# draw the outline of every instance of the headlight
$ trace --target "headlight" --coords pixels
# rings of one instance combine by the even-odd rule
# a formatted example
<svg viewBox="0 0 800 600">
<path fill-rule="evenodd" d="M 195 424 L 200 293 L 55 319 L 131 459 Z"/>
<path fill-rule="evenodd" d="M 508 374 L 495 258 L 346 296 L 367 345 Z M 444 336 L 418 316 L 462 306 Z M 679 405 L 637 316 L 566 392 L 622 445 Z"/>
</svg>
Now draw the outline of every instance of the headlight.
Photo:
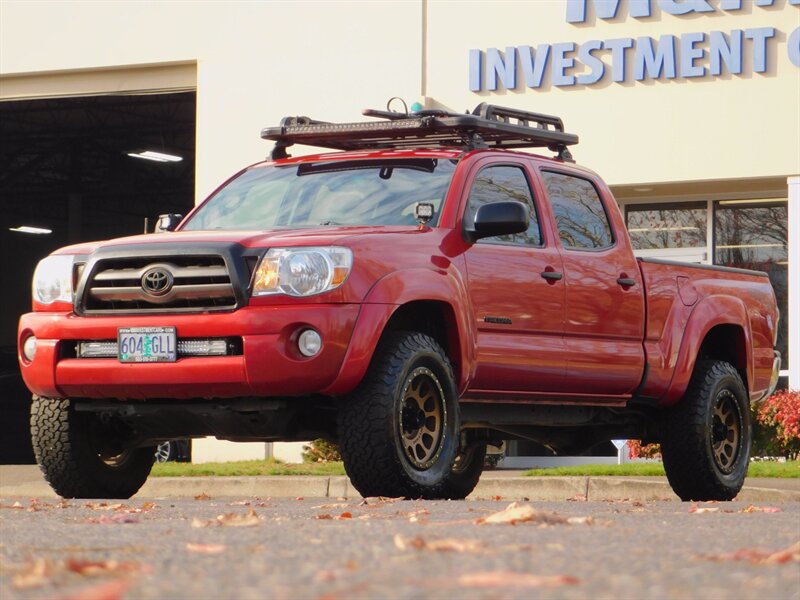
<svg viewBox="0 0 800 600">
<path fill-rule="evenodd" d="M 352 267 L 352 253 L 350 249 L 341 247 L 301 247 L 297 248 L 274 248 L 268 251 L 259 264 L 255 274 L 252 295 L 259 296 L 274 294 L 285 294 L 293 296 L 308 296 L 325 292 L 340 286 L 345 281 Z"/>
<path fill-rule="evenodd" d="M 42 304 L 51 304 L 55 302 L 73 303 L 73 288 L 72 284 L 73 274 L 73 264 L 75 257 L 71 255 L 55 255 L 46 257 L 38 263 L 33 277 L 32 290 L 34 300 Z"/>
</svg>

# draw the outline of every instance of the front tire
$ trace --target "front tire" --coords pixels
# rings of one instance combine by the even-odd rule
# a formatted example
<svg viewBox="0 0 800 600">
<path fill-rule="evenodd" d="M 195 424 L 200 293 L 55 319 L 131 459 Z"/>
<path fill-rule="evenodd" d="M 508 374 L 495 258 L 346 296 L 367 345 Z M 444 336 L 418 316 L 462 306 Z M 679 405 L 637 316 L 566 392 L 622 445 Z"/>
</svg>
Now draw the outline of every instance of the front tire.
<svg viewBox="0 0 800 600">
<path fill-rule="evenodd" d="M 339 429 L 340 449 L 347 473 L 353 485 L 364 497 L 377 496 L 421 498 L 463 497 L 461 489 L 457 493 L 447 485 L 453 478 L 453 465 L 458 451 L 460 418 L 457 393 L 452 369 L 444 351 L 434 339 L 422 333 L 404 332 L 391 332 L 381 340 L 365 378 L 339 410 Z"/>
<path fill-rule="evenodd" d="M 46 479 L 56 493 L 65 498 L 102 498 L 127 499 L 137 492 L 147 479 L 155 458 L 155 447 L 121 449 L 117 452 L 108 450 L 116 440 L 111 439 L 111 430 L 102 426 L 95 415 L 76 411 L 72 400 L 66 399 L 45 398 L 34 396 L 31 408 L 31 435 L 35 457 Z"/>
<path fill-rule="evenodd" d="M 666 413 L 662 455 L 667 478 L 676 494 L 683 500 L 707 501 L 716 500 L 726 501 L 734 499 L 742 488 L 747 473 L 752 436 L 752 430 L 747 392 L 739 374 L 733 366 L 725 361 L 697 361 L 686 395 Z"/>
</svg>

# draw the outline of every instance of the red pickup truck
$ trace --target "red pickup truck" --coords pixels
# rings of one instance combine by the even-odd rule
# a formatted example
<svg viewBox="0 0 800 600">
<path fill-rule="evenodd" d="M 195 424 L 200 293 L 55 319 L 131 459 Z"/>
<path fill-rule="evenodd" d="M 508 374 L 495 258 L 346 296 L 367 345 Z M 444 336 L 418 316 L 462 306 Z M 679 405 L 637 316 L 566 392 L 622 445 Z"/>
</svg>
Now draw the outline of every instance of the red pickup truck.
<svg viewBox="0 0 800 600">
<path fill-rule="evenodd" d="M 464 498 L 479 481 L 487 445 L 506 439 L 534 440 L 558 453 L 577 454 L 610 439 L 627 438 L 661 442 L 668 481 L 683 500 L 735 498 L 746 476 L 751 438 L 750 405 L 774 390 L 781 360 L 774 348 L 780 314 L 766 273 L 636 258 L 612 193 L 595 173 L 574 165 L 568 148 L 579 140 L 555 117 L 481 104 L 471 115 L 424 109 L 416 112 L 364 111 L 376 121 L 332 124 L 294 116 L 261 134 L 275 143 L 271 159 L 238 172 L 181 221 L 166 215 L 160 229 L 175 231 L 65 247 L 39 262 L 33 281 L 33 312 L 21 316 L 18 343 L 22 376 L 32 392 L 31 429 L 36 459 L 54 490 L 64 497 L 130 497 L 145 481 L 153 463 L 153 447 L 162 440 L 207 436 L 237 441 L 330 439 L 338 442 L 351 483 L 365 496 Z M 340 151 L 291 159 L 286 151 L 295 143 Z M 555 159 L 513 150 L 520 148 L 550 148 Z"/>
</svg>

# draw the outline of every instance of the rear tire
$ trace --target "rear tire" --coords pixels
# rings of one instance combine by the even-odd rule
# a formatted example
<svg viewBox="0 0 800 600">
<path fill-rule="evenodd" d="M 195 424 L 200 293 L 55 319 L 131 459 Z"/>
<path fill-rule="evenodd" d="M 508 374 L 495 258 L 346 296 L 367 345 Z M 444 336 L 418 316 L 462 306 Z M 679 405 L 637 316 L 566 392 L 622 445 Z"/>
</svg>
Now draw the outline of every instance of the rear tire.
<svg viewBox="0 0 800 600">
<path fill-rule="evenodd" d="M 452 469 L 459 445 L 459 405 L 452 369 L 444 351 L 434 339 L 422 333 L 404 332 L 390 332 L 381 340 L 365 378 L 339 410 L 339 431 L 340 449 L 346 471 L 353 485 L 364 497 L 377 496 L 420 498 L 461 498 L 466 494 L 464 485 L 456 485 Z"/>
<path fill-rule="evenodd" d="M 667 477 L 675 493 L 683 500 L 707 501 L 716 500 L 728 501 L 734 499 L 742 488 L 747 473 L 752 436 L 752 430 L 747 392 L 739 374 L 731 364 L 723 361 L 698 361 L 685 396 L 678 404 L 667 411 L 664 421 L 665 429 L 662 444 L 662 456 Z"/>
<path fill-rule="evenodd" d="M 464 499 L 474 490 L 483 472 L 487 449 L 485 444 L 471 446 L 465 451 L 458 453 L 445 486 L 444 496 L 451 499 Z"/>
<path fill-rule="evenodd" d="M 31 407 L 31 435 L 35 457 L 46 479 L 56 493 L 65 498 L 104 498 L 127 499 L 137 492 L 147 479 L 155 458 L 155 447 L 121 449 L 116 455 L 104 449 L 115 440 L 107 439 L 109 431 L 100 424 L 94 414 L 75 411 L 74 404 L 71 400 L 38 397 L 34 395 Z"/>
</svg>

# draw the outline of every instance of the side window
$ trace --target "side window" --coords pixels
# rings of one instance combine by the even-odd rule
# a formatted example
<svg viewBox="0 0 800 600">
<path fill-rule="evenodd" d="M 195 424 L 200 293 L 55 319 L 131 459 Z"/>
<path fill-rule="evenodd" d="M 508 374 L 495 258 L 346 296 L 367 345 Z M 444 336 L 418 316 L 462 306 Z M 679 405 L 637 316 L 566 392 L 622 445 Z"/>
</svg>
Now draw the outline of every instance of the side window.
<svg viewBox="0 0 800 600">
<path fill-rule="evenodd" d="M 587 179 L 555 172 L 543 171 L 542 174 L 552 207 L 562 245 L 566 248 L 583 249 L 603 249 L 613 245 L 614 240 L 608 218 L 599 195 L 593 184 Z"/>
<path fill-rule="evenodd" d="M 488 167 L 479 172 L 472 185 L 470 192 L 466 218 L 468 224 L 471 226 L 478 208 L 482 205 L 500 201 L 516 201 L 527 205 L 530 209 L 531 219 L 528 230 L 523 233 L 485 238 L 490 242 L 495 241 L 532 246 L 540 246 L 542 242 L 541 232 L 530 186 L 522 168 L 513 166 L 498 166 Z"/>
</svg>

